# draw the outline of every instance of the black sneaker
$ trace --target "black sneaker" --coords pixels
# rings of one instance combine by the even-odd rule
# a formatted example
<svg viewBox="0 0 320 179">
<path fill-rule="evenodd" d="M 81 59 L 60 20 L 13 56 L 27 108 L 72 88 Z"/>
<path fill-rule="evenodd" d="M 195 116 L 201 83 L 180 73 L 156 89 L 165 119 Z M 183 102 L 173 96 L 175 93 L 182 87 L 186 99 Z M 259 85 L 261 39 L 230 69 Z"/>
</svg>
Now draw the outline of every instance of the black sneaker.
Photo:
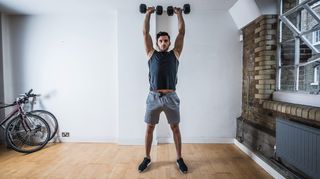
<svg viewBox="0 0 320 179">
<path fill-rule="evenodd" d="M 146 170 L 151 163 L 151 160 L 149 158 L 145 157 L 141 164 L 139 165 L 138 170 L 140 173 L 144 171 L 145 171 L 145 168 Z"/>
<path fill-rule="evenodd" d="M 176 161 L 176 162 L 179 169 L 182 174 L 183 174 L 187 173 L 188 169 L 188 168 L 184 162 L 182 158 L 181 158 Z"/>
</svg>

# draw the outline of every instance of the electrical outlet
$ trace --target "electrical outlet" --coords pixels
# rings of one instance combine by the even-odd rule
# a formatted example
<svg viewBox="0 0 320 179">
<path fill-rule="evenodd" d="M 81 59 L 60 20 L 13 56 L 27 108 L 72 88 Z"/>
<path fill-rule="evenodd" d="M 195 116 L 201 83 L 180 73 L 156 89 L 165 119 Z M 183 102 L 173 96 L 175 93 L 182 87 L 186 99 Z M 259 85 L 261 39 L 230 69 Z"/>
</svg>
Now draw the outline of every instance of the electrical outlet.
<svg viewBox="0 0 320 179">
<path fill-rule="evenodd" d="M 69 137 L 69 135 L 70 137 L 69 132 L 62 132 L 62 137 Z"/>
</svg>

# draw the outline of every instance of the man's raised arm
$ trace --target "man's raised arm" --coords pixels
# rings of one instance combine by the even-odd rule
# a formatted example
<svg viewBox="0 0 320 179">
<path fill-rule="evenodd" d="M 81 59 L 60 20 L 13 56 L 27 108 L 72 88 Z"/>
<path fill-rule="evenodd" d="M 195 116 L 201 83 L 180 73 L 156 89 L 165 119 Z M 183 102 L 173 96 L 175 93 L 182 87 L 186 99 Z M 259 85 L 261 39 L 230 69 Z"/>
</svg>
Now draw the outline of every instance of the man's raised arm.
<svg viewBox="0 0 320 179">
<path fill-rule="evenodd" d="M 179 58 L 182 51 L 183 47 L 185 32 L 185 25 L 184 20 L 182 15 L 182 11 L 181 8 L 174 8 L 175 14 L 177 14 L 178 20 L 178 34 L 175 41 L 174 49 L 173 49 L 175 54 L 177 58 Z"/>
<path fill-rule="evenodd" d="M 154 51 L 152 40 L 152 39 L 149 33 L 150 25 L 150 17 L 153 12 L 154 14 L 155 8 L 153 7 L 149 7 L 147 10 L 146 15 L 144 20 L 143 33 L 144 38 L 145 48 L 148 58 L 150 58 Z"/>
</svg>

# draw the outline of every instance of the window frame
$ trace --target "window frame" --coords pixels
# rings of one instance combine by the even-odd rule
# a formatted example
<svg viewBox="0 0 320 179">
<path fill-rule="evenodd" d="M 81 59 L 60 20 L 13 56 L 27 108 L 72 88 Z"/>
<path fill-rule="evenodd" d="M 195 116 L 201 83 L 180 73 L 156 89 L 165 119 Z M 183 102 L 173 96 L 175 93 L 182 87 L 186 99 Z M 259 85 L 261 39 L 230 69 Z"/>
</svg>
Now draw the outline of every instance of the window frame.
<svg viewBox="0 0 320 179">
<path fill-rule="evenodd" d="M 277 58 L 277 69 L 276 67 L 277 72 L 276 77 L 276 91 L 281 92 L 288 92 L 293 93 L 291 92 L 298 93 L 312 93 L 304 90 L 299 90 L 299 71 L 301 66 L 304 66 L 304 63 L 300 63 L 300 37 L 294 37 L 295 47 L 294 64 L 292 65 L 281 65 L 282 61 L 281 56 L 282 51 L 281 46 L 283 44 L 282 40 L 283 32 L 283 27 L 284 23 L 280 20 L 278 24 L 279 26 L 278 30 L 278 34 L 279 40 L 278 38 Z M 295 80 L 294 86 L 294 90 L 285 90 L 281 89 L 281 77 L 282 69 L 290 66 L 295 68 L 294 69 L 294 82 Z M 312 44 L 315 45 L 320 44 L 320 29 L 314 32 L 313 33 L 312 39 L 313 37 Z M 279 15 L 283 15 L 283 6 L 284 0 L 280 0 L 279 2 L 278 0 L 279 6 Z M 316 42 L 316 44 L 315 43 L 314 44 L 315 36 L 318 31 L 319 33 L 319 41 Z M 300 14 L 296 25 L 299 25 L 301 28 L 301 12 Z M 313 8 L 320 5 L 320 1 L 310 6 Z"/>
</svg>

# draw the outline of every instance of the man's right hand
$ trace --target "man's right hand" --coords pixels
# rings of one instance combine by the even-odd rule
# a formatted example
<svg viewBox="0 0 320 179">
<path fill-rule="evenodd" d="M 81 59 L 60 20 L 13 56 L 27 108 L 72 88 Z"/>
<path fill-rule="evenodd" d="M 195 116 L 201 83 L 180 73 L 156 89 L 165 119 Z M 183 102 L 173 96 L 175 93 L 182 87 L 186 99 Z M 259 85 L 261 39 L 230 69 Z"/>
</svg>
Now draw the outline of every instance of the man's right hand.
<svg viewBox="0 0 320 179">
<path fill-rule="evenodd" d="M 155 12 L 155 8 L 153 7 L 148 7 L 147 12 L 146 10 L 146 14 L 150 14 L 149 15 Z"/>
</svg>

